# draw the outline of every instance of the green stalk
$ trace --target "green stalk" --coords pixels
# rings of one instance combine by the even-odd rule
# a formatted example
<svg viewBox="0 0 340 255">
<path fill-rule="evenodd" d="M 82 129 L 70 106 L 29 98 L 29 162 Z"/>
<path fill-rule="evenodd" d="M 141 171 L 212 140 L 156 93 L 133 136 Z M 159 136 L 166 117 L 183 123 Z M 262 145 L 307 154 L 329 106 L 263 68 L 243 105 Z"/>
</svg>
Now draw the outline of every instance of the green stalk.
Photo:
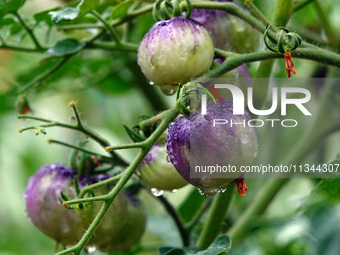
<svg viewBox="0 0 340 255">
<path fill-rule="evenodd" d="M 311 3 L 315 1 L 316 0 L 302 0 L 298 1 L 295 5 L 294 3 L 293 9 L 293 12 L 296 12 L 302 9 Z"/>
<path fill-rule="evenodd" d="M 293 0 L 277 0 L 275 10 L 274 25 L 277 26 L 284 27 L 287 23 L 291 15 L 292 11 Z M 268 81 L 262 80 L 256 80 L 255 78 L 254 88 L 253 87 L 255 97 L 254 100 L 254 105 L 260 108 L 264 103 L 268 93 L 269 83 L 269 79 Z M 257 72 L 256 73 L 256 78 L 267 78 L 271 76 L 274 65 L 276 60 L 270 60 L 261 62 Z"/>
<path fill-rule="evenodd" d="M 296 165 L 302 162 L 302 161 L 317 145 L 324 137 L 340 129 L 340 120 L 333 117 L 330 109 L 333 109 L 336 103 L 334 100 L 334 89 L 338 86 L 334 81 L 333 84 L 329 84 L 326 86 L 320 106 L 315 118 L 307 131 L 303 133 L 301 138 L 296 145 L 292 147 L 292 149 L 282 162 L 283 165 Z M 228 233 L 232 240 L 237 240 L 243 237 L 253 223 L 260 215 L 264 213 L 267 208 L 280 190 L 290 179 L 286 176 L 278 176 L 274 179 L 268 181 L 260 191 L 246 210 L 230 229 Z"/>
<path fill-rule="evenodd" d="M 323 6 L 316 0 L 314 3 L 315 10 L 318 15 L 319 19 L 323 26 L 325 32 L 327 36 L 329 43 L 333 44 L 337 44 L 339 41 L 339 37 L 337 33 L 336 34 L 336 29 L 334 29 L 333 25 L 329 20 L 328 16 L 325 13 L 323 9 Z"/>
<path fill-rule="evenodd" d="M 152 147 L 167 128 L 169 123 L 174 120 L 178 116 L 178 112 L 176 108 L 171 109 L 163 112 L 162 115 L 163 118 L 160 124 L 150 137 L 146 140 L 146 144 L 140 151 L 136 157 L 133 161 L 119 177 L 114 178 L 114 181 L 119 180 L 113 189 L 106 195 L 98 197 L 76 199 L 71 201 L 64 202 L 65 206 L 73 204 L 81 203 L 84 201 L 104 201 L 104 203 L 96 217 L 87 230 L 79 242 L 74 246 L 58 253 L 55 255 L 59 255 L 72 254 L 79 255 L 81 251 L 84 247 L 92 235 L 104 216 L 106 212 L 116 196 L 122 189 L 134 173 L 139 165 L 145 157 Z"/>
<path fill-rule="evenodd" d="M 234 186 L 236 186 L 231 184 L 224 193 L 218 193 L 215 198 L 210 212 L 209 217 L 202 231 L 197 244 L 198 247 L 204 249 L 208 248 L 210 244 L 214 241 L 219 234 L 221 230 L 221 225 L 225 218 L 228 209 L 232 200 L 233 195 L 235 191 Z"/>
<path fill-rule="evenodd" d="M 29 27 L 18 12 L 14 12 L 13 15 L 15 15 L 18 19 L 21 24 L 34 43 L 36 47 L 37 50 L 42 50 L 43 48 L 40 44 L 32 29 L 32 28 Z"/>
<path fill-rule="evenodd" d="M 286 26 L 291 15 L 293 10 L 293 0 L 277 0 L 275 8 L 274 25 L 279 27 L 283 27 Z"/>
<path fill-rule="evenodd" d="M 93 15 L 94 16 L 105 26 L 103 27 L 106 27 L 110 33 L 110 34 L 112 38 L 116 43 L 118 45 L 120 45 L 121 42 L 117 33 L 114 29 L 114 28 L 109 25 L 101 16 L 97 11 L 93 10 L 91 12 Z"/>
</svg>

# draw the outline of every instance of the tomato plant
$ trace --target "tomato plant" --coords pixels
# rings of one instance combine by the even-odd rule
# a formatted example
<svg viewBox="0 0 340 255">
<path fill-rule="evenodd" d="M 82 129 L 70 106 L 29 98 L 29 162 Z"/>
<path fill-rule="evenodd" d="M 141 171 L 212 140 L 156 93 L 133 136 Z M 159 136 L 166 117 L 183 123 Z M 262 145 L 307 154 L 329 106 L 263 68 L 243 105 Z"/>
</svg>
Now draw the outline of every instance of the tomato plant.
<svg viewBox="0 0 340 255">
<path fill-rule="evenodd" d="M 327 0 L 239 0 L 229 1 L 195 0 L 120 1 L 106 0 L 47 1 L 3 0 L 0 4 L 0 119 L 1 126 L 0 195 L 0 253 L 9 254 L 101 254 L 281 254 L 339 254 L 339 191 L 340 68 L 339 2 Z"/>
</svg>

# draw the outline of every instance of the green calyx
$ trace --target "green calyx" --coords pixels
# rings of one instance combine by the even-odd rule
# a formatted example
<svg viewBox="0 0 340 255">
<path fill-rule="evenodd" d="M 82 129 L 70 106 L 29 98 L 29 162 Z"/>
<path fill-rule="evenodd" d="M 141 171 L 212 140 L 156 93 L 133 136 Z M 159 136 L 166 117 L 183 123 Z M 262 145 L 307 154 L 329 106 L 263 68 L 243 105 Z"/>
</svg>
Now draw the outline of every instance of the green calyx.
<svg viewBox="0 0 340 255">
<path fill-rule="evenodd" d="M 297 33 L 291 32 L 288 29 L 281 27 L 276 28 L 279 30 L 278 37 L 274 39 L 274 38 L 270 37 L 268 41 L 268 38 L 269 34 L 268 34 L 272 26 L 273 25 L 269 25 L 266 30 L 264 34 L 264 42 L 266 46 L 269 50 L 283 54 L 287 52 L 290 52 L 296 49 L 301 45 L 302 41 L 302 39 Z"/>
<path fill-rule="evenodd" d="M 186 0 L 187 6 L 185 10 L 181 8 L 180 2 L 182 1 L 178 0 L 157 0 L 154 5 L 152 14 L 156 22 L 157 21 L 169 19 L 175 16 L 182 16 L 183 12 L 186 11 L 185 17 L 190 18 L 190 16 L 192 12 L 192 8 L 193 8 L 191 3 L 190 0 Z"/>
</svg>

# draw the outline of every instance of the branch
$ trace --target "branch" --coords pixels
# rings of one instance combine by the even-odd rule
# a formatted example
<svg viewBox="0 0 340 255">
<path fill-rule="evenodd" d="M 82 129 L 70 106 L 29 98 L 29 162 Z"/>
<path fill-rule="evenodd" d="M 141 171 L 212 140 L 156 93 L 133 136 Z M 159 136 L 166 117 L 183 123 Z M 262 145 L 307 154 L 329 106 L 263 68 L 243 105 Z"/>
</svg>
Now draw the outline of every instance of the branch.
<svg viewBox="0 0 340 255">
<path fill-rule="evenodd" d="M 107 156 L 102 155 L 98 153 L 90 151 L 81 147 L 66 143 L 56 140 L 51 139 L 46 141 L 50 144 L 57 144 L 74 149 L 80 151 L 81 151 L 90 155 L 94 155 L 95 156 L 100 160 L 107 162 L 112 162 L 112 158 L 111 158 Z"/>
<path fill-rule="evenodd" d="M 31 38 L 35 45 L 37 50 L 42 50 L 43 48 L 40 44 L 37 38 L 33 32 L 32 28 L 30 28 L 22 18 L 20 14 L 18 12 L 14 12 L 13 15 L 16 16 L 23 27 L 26 31 L 27 33 Z"/>
<path fill-rule="evenodd" d="M 47 124 L 42 125 L 38 126 L 32 126 L 20 129 L 19 130 L 20 133 L 29 130 L 35 129 L 35 130 L 41 127 L 55 127 L 57 126 L 73 130 L 76 130 L 82 133 L 91 138 L 99 144 L 104 148 L 108 146 L 109 146 L 109 142 L 105 139 L 100 136 L 90 129 L 86 127 L 83 125 L 81 120 L 80 119 L 79 114 L 73 101 L 72 103 L 71 101 L 70 106 L 74 112 L 77 123 L 72 125 L 73 124 L 69 124 L 60 122 L 38 117 L 29 115 L 18 115 L 17 118 L 20 119 L 30 119 L 39 121 L 47 123 Z M 110 152 L 111 158 L 112 158 L 111 163 L 112 161 L 114 162 L 118 165 L 122 166 L 126 166 L 128 165 L 119 155 L 114 152 Z"/>
<path fill-rule="evenodd" d="M 299 1 L 295 4 L 293 8 L 293 12 L 296 12 L 300 10 L 305 7 L 311 3 L 315 1 L 316 0 L 301 0 Z"/>
<path fill-rule="evenodd" d="M 123 18 L 114 20 L 110 25 L 111 27 L 115 27 L 120 25 L 135 18 L 139 16 L 147 13 L 152 11 L 153 7 L 153 4 L 152 4 L 127 13 L 127 15 Z M 86 24 L 80 24 L 78 25 L 66 25 L 58 27 L 58 30 L 67 30 L 80 29 L 97 28 L 102 29 L 106 27 L 104 25 Z"/>
<path fill-rule="evenodd" d="M 33 80 L 22 87 L 19 91 L 19 93 L 23 93 L 29 90 L 34 88 L 37 83 L 39 83 L 44 80 L 51 76 L 54 73 L 60 69 L 71 57 L 71 55 L 67 55 L 69 56 L 66 56 L 56 65 L 52 68 L 34 78 Z"/>
<path fill-rule="evenodd" d="M 171 217 L 174 221 L 182 240 L 183 245 L 184 247 L 188 247 L 190 243 L 189 237 L 189 233 L 185 227 L 184 226 L 175 209 L 171 204 L 163 195 L 156 197 L 158 200 L 164 207 L 167 212 Z"/>
<path fill-rule="evenodd" d="M 61 255 L 73 253 L 79 255 L 81 251 L 88 241 L 92 235 L 114 199 L 120 191 L 125 185 L 134 173 L 139 165 L 143 160 L 158 139 L 167 128 L 169 123 L 174 120 L 178 116 L 178 112 L 176 108 L 171 109 L 163 112 L 162 114 L 163 118 L 160 124 L 150 137 L 145 141 L 149 144 L 146 144 L 140 151 L 136 157 L 133 161 L 119 177 L 119 181 L 111 191 L 107 195 L 98 197 L 100 201 L 105 201 L 101 209 L 97 215 L 95 219 L 91 224 L 79 242 L 74 246 L 56 254 Z M 96 197 L 91 197 L 93 198 L 83 198 L 65 202 L 66 205 L 87 202 L 91 199 L 91 202 L 96 201 Z M 118 179 L 117 176 L 112 178 Z M 99 183 L 96 185 L 100 185 Z"/>
<path fill-rule="evenodd" d="M 91 12 L 93 15 L 94 16 L 105 26 L 103 27 L 106 27 L 110 33 L 110 34 L 112 38 L 116 43 L 118 45 L 120 45 L 120 40 L 118 35 L 114 29 L 105 21 L 97 11 L 93 10 Z"/>
<path fill-rule="evenodd" d="M 212 197 L 210 197 L 206 199 L 203 204 L 200 208 L 199 210 L 194 217 L 188 224 L 187 222 L 186 228 L 190 233 L 192 230 L 196 225 L 207 210 L 209 209 L 212 202 Z"/>
<path fill-rule="evenodd" d="M 214 70 L 210 71 L 201 77 L 218 77 L 229 71 L 234 69 L 238 67 L 243 64 L 263 60 L 281 58 L 285 58 L 282 54 L 274 52 L 268 51 L 262 51 L 260 52 L 256 52 L 244 54 L 239 54 L 235 53 L 231 55 L 229 52 L 226 52 L 227 59 L 223 62 L 219 68 Z M 296 50 L 292 52 L 292 57 L 312 60 L 321 63 L 331 65 L 340 68 L 340 55 L 318 48 L 302 48 Z M 217 54 L 224 57 L 224 52 L 218 49 Z"/>
</svg>

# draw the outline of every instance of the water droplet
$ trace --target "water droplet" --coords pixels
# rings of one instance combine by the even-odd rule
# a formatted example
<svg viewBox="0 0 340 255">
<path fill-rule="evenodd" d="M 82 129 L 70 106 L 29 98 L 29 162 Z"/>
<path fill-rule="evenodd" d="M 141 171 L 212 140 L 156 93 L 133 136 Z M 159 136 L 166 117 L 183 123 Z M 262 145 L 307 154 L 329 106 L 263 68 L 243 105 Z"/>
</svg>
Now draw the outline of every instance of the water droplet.
<svg viewBox="0 0 340 255">
<path fill-rule="evenodd" d="M 159 190 L 155 188 L 152 188 L 151 191 L 153 195 L 157 197 L 162 195 L 164 192 L 163 190 Z"/>
<path fill-rule="evenodd" d="M 204 118 L 209 121 L 213 119 L 215 117 L 213 115 L 209 114 L 205 115 L 204 114 Z"/>
<path fill-rule="evenodd" d="M 169 95 L 173 95 L 175 92 L 175 90 L 171 89 L 170 89 L 165 92 Z"/>
<path fill-rule="evenodd" d="M 177 192 L 177 189 L 173 189 L 172 192 L 175 193 Z"/>
<path fill-rule="evenodd" d="M 203 196 L 207 196 L 202 190 L 198 188 L 199 193 Z"/>
<path fill-rule="evenodd" d="M 170 96 L 175 94 L 176 93 L 176 89 L 161 89 L 161 90 L 165 95 Z"/>
<path fill-rule="evenodd" d="M 153 85 L 156 84 L 152 81 L 150 80 L 146 81 L 150 84 L 148 85 Z"/>
<path fill-rule="evenodd" d="M 86 252 L 90 254 L 90 253 L 94 253 L 96 251 L 96 247 L 94 246 L 89 246 L 87 247 L 86 248 Z"/>
<path fill-rule="evenodd" d="M 249 142 L 249 136 L 246 134 L 241 134 L 241 140 L 242 144 L 248 144 Z"/>
</svg>

